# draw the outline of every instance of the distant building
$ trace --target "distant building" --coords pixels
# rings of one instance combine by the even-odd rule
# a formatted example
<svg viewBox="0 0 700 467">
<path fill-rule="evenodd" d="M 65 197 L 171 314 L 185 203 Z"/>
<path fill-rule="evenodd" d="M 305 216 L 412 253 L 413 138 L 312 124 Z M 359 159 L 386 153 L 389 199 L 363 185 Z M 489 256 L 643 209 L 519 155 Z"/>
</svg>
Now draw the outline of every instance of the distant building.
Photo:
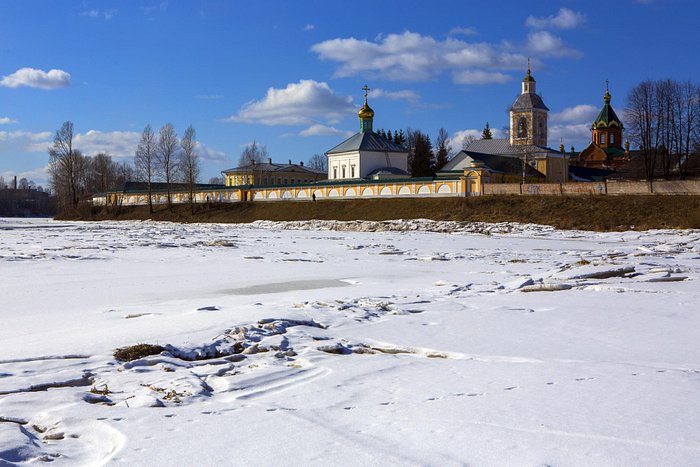
<svg viewBox="0 0 700 467">
<path fill-rule="evenodd" d="M 408 150 L 401 146 L 373 132 L 373 123 L 374 111 L 368 106 L 367 95 L 369 88 L 364 86 L 365 96 L 364 104 L 358 113 L 360 124 L 360 131 L 335 147 L 325 153 L 328 159 L 328 180 L 335 180 L 405 178 L 410 176 L 408 172 Z"/>
<path fill-rule="evenodd" d="M 630 162 L 629 142 L 625 143 L 625 150 L 622 145 L 624 126 L 611 105 L 611 96 L 606 80 L 606 91 L 604 97 L 604 105 L 591 127 L 592 139 L 590 144 L 578 154 L 572 154 L 571 163 L 580 167 L 612 170 L 619 171 Z"/>
<path fill-rule="evenodd" d="M 448 177 L 472 167 L 474 161 L 481 165 L 491 174 L 490 183 L 501 182 L 536 181 L 558 183 L 569 181 L 568 155 L 561 151 L 557 151 L 547 147 L 548 122 L 547 118 L 549 110 L 536 92 L 536 82 L 529 67 L 522 82 L 521 93 L 509 108 L 510 120 L 510 135 L 508 139 L 487 139 L 475 140 L 448 162 L 438 173 L 438 177 Z"/>
<path fill-rule="evenodd" d="M 221 172 L 223 174 L 226 186 L 254 185 L 268 186 L 271 185 L 293 185 L 316 182 L 326 179 L 326 173 L 309 167 L 304 166 L 303 161 L 298 164 L 292 164 L 291 159 L 287 164 L 273 163 L 270 158 L 267 163 L 254 163 L 225 170 Z"/>
</svg>

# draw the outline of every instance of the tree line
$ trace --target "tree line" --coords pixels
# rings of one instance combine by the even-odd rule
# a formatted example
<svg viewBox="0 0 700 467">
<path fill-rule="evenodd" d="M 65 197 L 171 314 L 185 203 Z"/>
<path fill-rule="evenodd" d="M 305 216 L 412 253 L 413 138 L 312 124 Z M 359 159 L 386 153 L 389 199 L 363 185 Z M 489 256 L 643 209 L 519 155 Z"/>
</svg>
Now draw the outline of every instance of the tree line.
<svg viewBox="0 0 700 467">
<path fill-rule="evenodd" d="M 66 121 L 56 133 L 52 144 L 49 148 L 49 182 L 52 190 L 57 199 L 59 209 L 64 210 L 76 207 L 80 201 L 90 194 L 107 191 L 133 178 L 134 171 L 131 165 L 125 162 L 121 163 L 113 161 L 111 156 L 105 153 L 100 153 L 94 156 L 84 156 L 80 149 L 74 147 L 74 128 L 72 122 Z"/>
<path fill-rule="evenodd" d="M 45 191 L 43 185 L 38 185 L 32 180 L 23 177 L 16 181 L 16 189 L 23 190 L 35 190 L 41 192 Z M 16 178 L 9 181 L 6 181 L 4 177 L 0 175 L 0 190 L 11 189 L 15 189 L 14 182 Z"/>
<path fill-rule="evenodd" d="M 186 183 L 190 205 L 194 211 L 194 204 L 195 188 L 199 180 L 201 170 L 200 157 L 197 148 L 196 132 L 191 124 L 187 127 L 181 139 L 179 139 L 173 125 L 168 123 L 161 127 L 157 136 L 149 123 L 145 126 L 135 153 L 134 159 L 136 180 L 146 183 L 149 209 L 153 213 L 153 183 L 164 182 L 166 186 L 168 208 L 172 208 L 172 183 Z"/>
<path fill-rule="evenodd" d="M 94 193 L 111 191 L 131 180 L 147 183 L 149 209 L 153 212 L 153 183 L 164 181 L 167 186 L 167 195 L 168 207 L 172 205 L 172 183 L 187 183 L 190 201 L 194 203 L 194 191 L 200 175 L 200 164 L 195 129 L 190 125 L 179 140 L 172 124 L 168 123 L 162 127 L 156 135 L 149 124 L 145 126 L 135 153 L 133 166 L 128 162 L 116 162 L 107 153 L 100 153 L 94 156 L 86 156 L 75 146 L 74 124 L 67 120 L 56 133 L 52 144 L 49 148 L 49 183 L 56 197 L 60 211 L 77 207 L 81 200 Z"/>
<path fill-rule="evenodd" d="M 409 151 L 408 158 L 408 166 L 409 172 L 412 177 L 433 177 L 449 160 L 449 136 L 447 132 L 443 127 L 439 129 L 435 142 L 435 146 L 432 144 L 430 136 L 418 129 L 413 129 L 409 127 L 405 132 L 401 129 L 393 132 L 390 130 L 379 129 L 376 133 L 387 140 L 403 147 Z"/>
<path fill-rule="evenodd" d="M 637 146 L 644 160 L 644 166 L 647 179 L 651 180 L 660 168 L 664 178 L 669 178 L 675 175 L 682 179 L 688 176 L 689 162 L 700 154 L 700 86 L 689 81 L 681 82 L 669 79 L 663 80 L 647 80 L 640 83 L 629 92 L 625 118 L 628 139 Z"/>
</svg>

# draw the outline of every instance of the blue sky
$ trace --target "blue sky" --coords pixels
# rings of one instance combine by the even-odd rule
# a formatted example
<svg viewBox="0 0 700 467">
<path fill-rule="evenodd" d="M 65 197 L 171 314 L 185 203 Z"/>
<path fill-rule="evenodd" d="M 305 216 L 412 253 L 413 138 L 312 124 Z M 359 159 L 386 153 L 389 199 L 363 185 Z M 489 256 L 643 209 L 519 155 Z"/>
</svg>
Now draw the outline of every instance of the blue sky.
<svg viewBox="0 0 700 467">
<path fill-rule="evenodd" d="M 602 104 L 605 82 L 609 78 L 614 107 L 622 112 L 628 91 L 643 79 L 697 80 L 699 67 L 694 48 L 700 46 L 697 19 L 700 9 L 694 0 L 524 1 L 475 2 L 465 1 L 376 1 L 372 2 L 266 1 L 62 1 L 4 0 L 0 4 L 0 175 L 26 177 L 46 185 L 47 148 L 59 126 L 66 120 L 74 121 L 77 147 L 90 156 L 105 150 L 118 161 L 131 160 L 141 131 L 147 123 L 157 129 L 170 121 L 180 134 L 192 123 L 201 144 L 203 182 L 235 164 L 244 146 L 254 140 L 266 145 L 274 161 L 304 161 L 335 146 L 359 128 L 356 113 L 362 102 L 362 85 L 371 86 L 370 104 L 375 111 L 375 128 L 418 128 L 434 137 L 441 126 L 448 130 L 457 149 L 466 135 L 480 132 L 487 120 L 496 131 L 508 124 L 507 109 L 519 92 L 529 56 L 538 88 L 550 110 L 550 146 L 583 147 L 590 141 L 589 125 Z"/>
</svg>

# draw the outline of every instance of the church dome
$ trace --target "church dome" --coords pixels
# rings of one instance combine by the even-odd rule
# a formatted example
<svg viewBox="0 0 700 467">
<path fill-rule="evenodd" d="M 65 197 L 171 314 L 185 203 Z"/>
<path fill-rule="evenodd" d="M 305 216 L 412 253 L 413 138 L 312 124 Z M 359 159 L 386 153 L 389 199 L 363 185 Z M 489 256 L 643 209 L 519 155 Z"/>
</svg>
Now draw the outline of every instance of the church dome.
<svg viewBox="0 0 700 467">
<path fill-rule="evenodd" d="M 366 99 L 364 104 L 358 113 L 359 118 L 362 119 L 370 119 L 374 117 L 374 112 L 372 108 L 368 105 Z"/>
<path fill-rule="evenodd" d="M 611 95 L 609 92 L 607 82 L 606 83 L 606 91 L 604 97 L 604 105 L 600 112 L 593 123 L 592 128 L 609 128 L 613 127 L 624 128 L 622 121 L 619 118 L 610 104 L 611 100 Z"/>
</svg>

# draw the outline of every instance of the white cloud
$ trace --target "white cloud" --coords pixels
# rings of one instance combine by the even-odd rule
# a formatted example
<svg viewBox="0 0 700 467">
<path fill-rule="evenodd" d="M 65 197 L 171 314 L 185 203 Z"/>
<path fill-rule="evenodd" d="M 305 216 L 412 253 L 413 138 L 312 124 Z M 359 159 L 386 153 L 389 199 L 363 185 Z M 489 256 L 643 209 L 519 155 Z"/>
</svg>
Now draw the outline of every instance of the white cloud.
<svg viewBox="0 0 700 467">
<path fill-rule="evenodd" d="M 466 129 L 455 132 L 448 140 L 448 150 L 450 154 L 455 154 L 462 150 L 465 141 L 481 139 L 483 129 Z M 506 137 L 502 130 L 491 128 L 492 137 L 496 139 Z"/>
<path fill-rule="evenodd" d="M 117 9 L 109 9 L 103 10 L 95 9 L 91 9 L 80 12 L 80 16 L 83 16 L 91 18 L 98 18 L 102 17 L 106 20 L 110 20 L 117 13 Z"/>
<path fill-rule="evenodd" d="M 353 132 L 349 131 L 340 130 L 334 127 L 320 124 L 314 124 L 300 132 L 299 135 L 303 137 L 318 136 L 327 136 L 331 135 L 334 136 L 349 137 L 353 135 Z"/>
<path fill-rule="evenodd" d="M 537 55 L 554 57 L 558 58 L 565 57 L 579 58 L 583 55 L 580 51 L 567 47 L 562 40 L 562 39 L 546 31 L 536 31 L 528 34 L 527 48 Z"/>
<path fill-rule="evenodd" d="M 90 130 L 85 133 L 75 135 L 73 146 L 81 151 L 84 155 L 93 156 L 99 153 L 105 153 L 111 156 L 115 159 L 123 159 L 128 160 L 134 157 L 134 154 L 141 137 L 141 133 L 132 131 L 116 131 L 104 132 L 96 130 Z M 198 153 L 202 159 L 216 161 L 222 161 L 226 159 L 225 153 L 208 147 L 200 141 L 197 141 L 197 149 Z"/>
<path fill-rule="evenodd" d="M 455 27 L 449 31 L 448 35 L 452 36 L 453 35 L 458 35 L 471 36 L 478 35 L 478 31 L 475 28 L 471 27 Z"/>
<path fill-rule="evenodd" d="M 335 123 L 354 112 L 351 96 L 339 96 L 324 82 L 317 82 L 313 80 L 302 80 L 297 83 L 289 83 L 284 89 L 270 88 L 262 99 L 245 104 L 237 114 L 230 117 L 226 121 L 249 123 L 258 123 L 266 125 L 306 125 L 318 123 L 318 119 L 330 124 Z"/>
<path fill-rule="evenodd" d="M 52 136 L 52 133 L 47 131 L 45 132 L 14 131 L 10 132 L 4 131 L 0 131 L 0 141 L 13 140 L 23 140 L 36 141 L 49 138 Z"/>
<path fill-rule="evenodd" d="M 93 156 L 99 153 L 105 153 L 116 159 L 132 158 L 141 136 L 140 132 L 126 131 L 118 131 L 104 132 L 96 130 L 90 130 L 85 133 L 75 135 L 74 138 L 73 146 L 81 151 L 84 155 Z"/>
<path fill-rule="evenodd" d="M 45 166 L 21 172 L 4 171 L 0 174 L 8 185 L 12 183 L 14 177 L 16 176 L 18 181 L 22 178 L 26 178 L 27 180 L 34 181 L 37 185 L 41 185 L 45 188 L 48 188 L 48 165 Z"/>
<path fill-rule="evenodd" d="M 550 114 L 550 122 L 554 123 L 573 122 L 579 123 L 584 122 L 592 122 L 596 115 L 599 109 L 592 105 L 583 104 L 572 107 L 566 108 L 560 112 Z"/>
<path fill-rule="evenodd" d="M 311 24 L 306 24 L 302 30 L 305 31 L 310 31 L 315 29 L 315 25 Z"/>
<path fill-rule="evenodd" d="M 223 162 L 227 160 L 226 154 L 224 152 L 208 147 L 201 142 L 197 141 L 196 148 L 197 153 L 202 159 L 212 161 Z"/>
<path fill-rule="evenodd" d="M 549 142 L 550 146 L 556 146 L 557 150 L 562 141 L 565 147 L 568 152 L 573 145 L 578 151 L 584 148 L 591 142 L 591 123 L 579 123 L 575 124 L 549 125 L 548 129 L 549 135 Z"/>
<path fill-rule="evenodd" d="M 384 98 L 385 99 L 394 100 L 417 101 L 421 98 L 416 92 L 409 90 L 388 91 L 380 88 L 370 89 L 369 96 L 371 98 L 380 99 Z"/>
<path fill-rule="evenodd" d="M 354 38 L 336 38 L 312 45 L 311 50 L 319 55 L 319 59 L 339 62 L 339 67 L 335 73 L 335 77 L 366 76 L 378 76 L 383 79 L 413 81 L 429 80 L 446 71 L 451 72 L 457 77 L 466 72 L 482 72 L 523 69 L 528 58 L 523 53 L 513 52 L 514 47 L 508 43 L 494 44 L 479 42 L 473 43 L 450 37 L 442 41 L 416 33 L 407 31 L 400 34 L 393 34 L 377 37 L 375 41 L 361 40 Z"/>
<path fill-rule="evenodd" d="M 17 121 L 8 117 L 0 117 L 0 125 L 10 124 L 14 123 L 17 123 Z"/>
<path fill-rule="evenodd" d="M 31 87 L 45 89 L 54 89 L 69 86 L 71 77 L 70 74 L 62 70 L 52 69 L 47 72 L 38 69 L 30 68 L 22 68 L 11 74 L 3 77 L 0 81 L 0 86 L 13 88 L 22 87 Z"/>
<path fill-rule="evenodd" d="M 454 72 L 452 75 L 453 81 L 458 84 L 490 84 L 499 83 L 497 84 L 505 83 L 512 80 L 512 76 L 499 72 L 488 72 L 480 70 L 468 70 L 464 71 Z"/>
<path fill-rule="evenodd" d="M 557 14 L 542 18 L 538 18 L 533 16 L 529 16 L 526 21 L 526 26 L 538 29 L 573 29 L 584 23 L 586 19 L 586 15 L 582 13 L 571 10 L 567 8 L 561 8 Z"/>
</svg>

